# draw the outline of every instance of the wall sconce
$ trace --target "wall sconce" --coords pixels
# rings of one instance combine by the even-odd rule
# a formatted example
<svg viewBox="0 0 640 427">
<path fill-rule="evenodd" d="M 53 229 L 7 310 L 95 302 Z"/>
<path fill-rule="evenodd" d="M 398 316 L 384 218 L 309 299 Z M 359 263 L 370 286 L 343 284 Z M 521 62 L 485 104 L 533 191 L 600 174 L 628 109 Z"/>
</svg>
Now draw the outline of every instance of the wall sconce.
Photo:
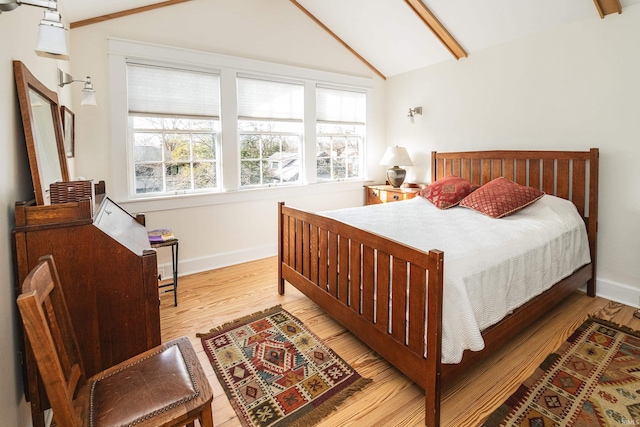
<svg viewBox="0 0 640 427">
<path fill-rule="evenodd" d="M 96 94 L 91 81 L 91 77 L 87 75 L 86 79 L 73 79 L 73 77 L 59 69 L 58 70 L 58 85 L 61 87 L 74 82 L 83 82 L 84 86 L 82 90 L 83 94 L 81 105 L 86 106 L 96 106 L 97 104 Z"/>
<path fill-rule="evenodd" d="M 61 17 L 57 9 L 57 0 L 52 0 L 48 1 L 44 0 L 0 0 L 0 13 L 11 11 L 23 4 L 33 6 L 45 8 L 44 15 L 44 19 L 40 20 L 37 45 L 34 51 L 40 56 L 63 60 L 69 60 L 66 36 L 66 31 L 61 21 Z"/>
<path fill-rule="evenodd" d="M 422 107 L 420 106 L 412 108 L 409 109 L 408 117 L 412 119 L 417 114 L 422 115 Z"/>
</svg>

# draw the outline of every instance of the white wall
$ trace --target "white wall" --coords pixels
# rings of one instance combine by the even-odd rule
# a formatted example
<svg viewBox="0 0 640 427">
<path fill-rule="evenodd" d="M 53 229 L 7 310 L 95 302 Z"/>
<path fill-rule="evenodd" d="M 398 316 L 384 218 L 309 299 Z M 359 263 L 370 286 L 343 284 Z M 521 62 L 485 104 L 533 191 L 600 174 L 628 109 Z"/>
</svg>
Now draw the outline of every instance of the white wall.
<svg viewBox="0 0 640 427">
<path fill-rule="evenodd" d="M 288 1 L 268 2 L 257 0 L 232 1 L 228 0 L 198 0 L 71 30 L 74 55 L 72 69 L 74 76 L 91 75 L 98 97 L 98 107 L 76 109 L 76 166 L 78 175 L 106 182 L 109 194 L 109 183 L 114 181 L 111 151 L 110 83 L 107 38 L 117 38 L 234 56 L 363 77 L 372 77 L 378 99 L 373 114 L 374 131 L 368 134 L 368 163 L 377 163 L 385 147 L 381 137 L 384 133 L 384 83 L 343 47 Z M 198 207 L 155 210 L 158 204 L 122 204 L 130 212 L 146 212 L 148 228 L 171 227 L 180 240 L 180 265 L 182 274 L 276 254 L 277 201 L 285 201 L 288 205 L 308 209 L 330 209 L 363 204 L 364 191 L 360 185 L 330 185 L 320 184 L 303 189 L 271 190 L 254 199 L 228 203 L 216 203 Z M 168 251 L 159 251 L 159 263 L 166 272 L 169 262 Z M 80 92 L 78 88 L 72 92 L 78 105 Z"/>
<path fill-rule="evenodd" d="M 421 165 L 409 169 L 410 179 L 424 182 L 430 179 L 429 157 L 432 150 L 443 151 L 502 149 L 539 149 L 586 150 L 592 147 L 600 147 L 599 228 L 597 281 L 599 294 L 637 306 L 640 289 L 640 220 L 640 169 L 638 165 L 640 152 L 640 5 L 624 8 L 622 15 L 609 15 L 602 21 L 595 13 L 593 18 L 472 54 L 466 59 L 447 62 L 390 78 L 387 82 L 387 140 L 408 147 L 415 164 Z M 409 107 L 423 106 L 423 116 L 417 116 L 413 124 L 408 123 L 405 117 Z"/>
<path fill-rule="evenodd" d="M 2 152 L 0 159 L 0 223 L 0 328 L 0 371 L 1 375 L 0 398 L 0 424 L 8 426 L 31 426 L 30 408 L 23 395 L 22 371 L 20 365 L 16 297 L 14 282 L 11 241 L 11 231 L 14 226 L 14 205 L 16 201 L 33 199 L 34 195 L 13 71 L 13 60 L 21 60 L 36 77 L 49 88 L 56 90 L 56 67 L 67 69 L 70 64 L 36 56 L 34 52 L 38 30 L 38 25 L 42 17 L 42 9 L 22 6 L 11 12 L 0 14 L 0 23 L 0 82 L 0 137 Z M 61 100 L 68 101 L 63 96 Z"/>
</svg>

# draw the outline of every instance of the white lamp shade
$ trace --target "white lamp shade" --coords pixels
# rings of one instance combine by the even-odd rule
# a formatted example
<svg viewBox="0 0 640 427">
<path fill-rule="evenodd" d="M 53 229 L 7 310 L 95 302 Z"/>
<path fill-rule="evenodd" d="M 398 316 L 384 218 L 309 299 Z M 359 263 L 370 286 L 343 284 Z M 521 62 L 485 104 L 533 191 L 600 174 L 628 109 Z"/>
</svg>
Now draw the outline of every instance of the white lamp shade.
<svg viewBox="0 0 640 427">
<path fill-rule="evenodd" d="M 405 147 L 397 147 L 388 147 L 380 161 L 380 165 L 399 166 L 414 166 Z"/>
<path fill-rule="evenodd" d="M 83 106 L 97 106 L 97 102 L 96 93 L 94 90 L 88 91 L 90 90 L 83 90 L 83 98 L 81 102 L 82 107 Z"/>
<path fill-rule="evenodd" d="M 56 59 L 65 60 L 69 60 L 66 37 L 66 30 L 62 27 L 43 24 L 39 24 L 38 41 L 35 51 L 40 56 Z"/>
</svg>

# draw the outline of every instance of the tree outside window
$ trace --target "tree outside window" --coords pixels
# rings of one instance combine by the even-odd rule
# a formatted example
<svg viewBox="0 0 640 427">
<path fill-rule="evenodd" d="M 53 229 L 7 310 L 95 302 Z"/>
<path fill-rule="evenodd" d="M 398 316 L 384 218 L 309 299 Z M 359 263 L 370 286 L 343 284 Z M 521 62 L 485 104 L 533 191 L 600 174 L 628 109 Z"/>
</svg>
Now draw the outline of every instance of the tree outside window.
<svg viewBox="0 0 640 427">
<path fill-rule="evenodd" d="M 217 188 L 216 158 L 218 127 L 218 120 L 192 119 L 171 117 L 135 116 L 131 118 L 134 144 L 135 186 L 136 194 L 151 193 L 181 192 L 213 189 Z"/>
<path fill-rule="evenodd" d="M 287 183 L 296 183 L 300 181 L 301 163 L 300 151 L 301 141 L 301 123 L 293 123 L 266 121 L 240 121 L 240 141 L 241 187 L 271 185 Z"/>
</svg>

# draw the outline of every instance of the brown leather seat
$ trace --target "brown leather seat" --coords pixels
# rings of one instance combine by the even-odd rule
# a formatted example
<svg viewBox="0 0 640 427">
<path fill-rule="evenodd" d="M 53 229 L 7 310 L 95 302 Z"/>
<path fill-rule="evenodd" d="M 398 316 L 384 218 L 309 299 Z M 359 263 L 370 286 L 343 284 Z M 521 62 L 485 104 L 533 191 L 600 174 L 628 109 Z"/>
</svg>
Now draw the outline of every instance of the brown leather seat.
<svg viewBox="0 0 640 427">
<path fill-rule="evenodd" d="M 46 255 L 30 273 L 23 284 L 22 293 L 17 300 L 27 336 L 30 341 L 45 388 L 51 404 L 57 425 L 73 427 L 88 426 L 193 426 L 193 422 L 198 419 L 202 427 L 213 427 L 211 404 L 213 395 L 210 386 L 188 338 L 182 337 L 154 348 L 101 372 L 85 381 L 79 349 L 53 259 Z"/>
</svg>

